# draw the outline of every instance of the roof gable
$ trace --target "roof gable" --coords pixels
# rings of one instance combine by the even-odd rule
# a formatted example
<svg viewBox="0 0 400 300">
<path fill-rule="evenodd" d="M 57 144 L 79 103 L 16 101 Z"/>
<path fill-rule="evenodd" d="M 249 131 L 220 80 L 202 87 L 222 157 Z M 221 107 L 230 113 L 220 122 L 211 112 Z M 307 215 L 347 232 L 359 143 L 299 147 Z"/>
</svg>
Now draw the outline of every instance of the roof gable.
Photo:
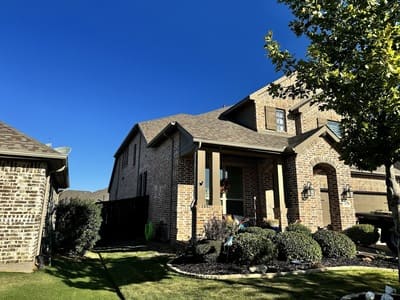
<svg viewBox="0 0 400 300">
<path fill-rule="evenodd" d="M 326 138 L 330 140 L 335 144 L 339 144 L 340 140 L 336 134 L 330 129 L 326 125 L 321 127 L 317 128 L 303 134 L 290 138 L 289 139 L 289 146 L 287 150 L 292 151 L 296 153 L 300 153 L 304 151 L 317 139 L 321 137 Z"/>
</svg>

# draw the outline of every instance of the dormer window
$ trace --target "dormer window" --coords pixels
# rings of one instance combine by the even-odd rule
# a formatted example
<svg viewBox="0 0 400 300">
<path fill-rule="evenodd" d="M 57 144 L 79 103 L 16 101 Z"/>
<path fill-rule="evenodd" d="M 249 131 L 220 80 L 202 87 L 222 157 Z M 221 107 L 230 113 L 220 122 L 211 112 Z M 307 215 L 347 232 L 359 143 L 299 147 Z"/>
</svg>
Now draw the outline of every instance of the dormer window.
<svg viewBox="0 0 400 300">
<path fill-rule="evenodd" d="M 276 129 L 279 132 L 286 132 L 286 125 L 285 110 L 281 109 L 276 109 L 275 111 Z"/>
</svg>

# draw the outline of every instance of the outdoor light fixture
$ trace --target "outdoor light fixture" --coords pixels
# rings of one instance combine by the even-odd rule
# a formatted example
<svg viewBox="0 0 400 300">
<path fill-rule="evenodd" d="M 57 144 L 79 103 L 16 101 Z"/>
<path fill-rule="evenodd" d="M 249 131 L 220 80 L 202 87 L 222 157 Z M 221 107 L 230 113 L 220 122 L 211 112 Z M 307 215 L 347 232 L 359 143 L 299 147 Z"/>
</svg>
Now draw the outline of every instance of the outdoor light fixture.
<svg viewBox="0 0 400 300">
<path fill-rule="evenodd" d="M 342 200 L 345 201 L 349 198 L 353 198 L 353 192 L 349 184 L 346 184 L 341 195 L 342 196 Z"/>
<path fill-rule="evenodd" d="M 311 182 L 307 182 L 303 187 L 302 196 L 303 200 L 305 200 L 310 197 L 314 197 L 315 193 L 315 190 L 312 185 Z"/>
</svg>

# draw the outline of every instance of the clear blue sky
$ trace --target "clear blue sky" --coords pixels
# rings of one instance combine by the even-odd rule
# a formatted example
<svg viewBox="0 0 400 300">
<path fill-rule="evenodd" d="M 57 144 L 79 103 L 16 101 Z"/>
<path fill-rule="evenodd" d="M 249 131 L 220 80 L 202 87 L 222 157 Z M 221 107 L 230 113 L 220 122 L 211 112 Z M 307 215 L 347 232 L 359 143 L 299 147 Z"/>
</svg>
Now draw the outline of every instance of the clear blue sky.
<svg viewBox="0 0 400 300">
<path fill-rule="evenodd" d="M 88 190 L 92 191 L 107 187 L 111 174 L 114 153 L 133 125 L 138 122 L 179 113 L 197 114 L 232 104 L 279 76 L 268 61 L 263 47 L 265 34 L 272 28 L 277 39 L 286 47 L 300 55 L 304 52 L 304 41 L 295 38 L 288 28 L 290 14 L 285 6 L 276 4 L 275 0 L 214 0 L 192 1 L 185 0 L 121 1 L 80 0 L 24 1 L 13 0 L 0 2 L 0 119 L 37 140 L 57 146 L 69 146 L 73 149 L 69 157 L 71 189 Z"/>
</svg>

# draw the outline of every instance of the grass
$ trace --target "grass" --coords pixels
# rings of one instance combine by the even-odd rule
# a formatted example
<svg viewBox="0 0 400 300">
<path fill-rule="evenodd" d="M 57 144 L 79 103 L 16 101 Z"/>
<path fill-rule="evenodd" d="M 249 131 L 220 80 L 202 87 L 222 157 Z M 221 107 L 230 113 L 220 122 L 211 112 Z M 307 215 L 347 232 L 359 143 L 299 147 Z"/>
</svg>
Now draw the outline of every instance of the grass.
<svg viewBox="0 0 400 300">
<path fill-rule="evenodd" d="M 100 253 L 107 268 L 107 274 L 104 270 L 97 255 L 95 255 L 78 262 L 63 258 L 55 259 L 52 267 L 30 274 L 0 273 L 0 299 L 119 299 L 117 292 L 113 287 L 115 283 L 125 299 L 266 299 L 337 299 L 346 294 L 370 290 L 382 291 L 387 284 L 398 288 L 397 271 L 373 270 L 365 270 L 359 269 L 343 271 L 332 271 L 302 275 L 294 275 L 269 279 L 208 280 L 191 278 L 179 275 L 166 269 L 165 265 L 169 257 L 153 251 L 138 251 L 136 252 L 114 252 Z"/>
<path fill-rule="evenodd" d="M 208 280 L 185 277 L 165 269 L 165 264 L 168 260 L 168 256 L 158 256 L 156 252 L 120 253 L 103 253 L 102 256 L 112 277 L 126 299 L 247 299 L 338 299 L 342 296 L 351 293 L 371 290 L 383 291 L 385 285 L 397 286 L 397 272 L 393 271 L 356 269 L 356 270 L 322 272 L 303 275 L 294 275 L 269 279 Z"/>
<path fill-rule="evenodd" d="M 79 262 L 64 258 L 58 258 L 53 260 L 51 267 L 30 274 L 18 273 L 0 273 L 0 299 L 5 299 L 10 300 L 14 299 L 18 300 L 29 299 L 35 300 L 50 299 L 58 299 L 62 300 L 67 299 L 119 299 L 112 285 L 106 276 L 106 274 L 98 258 L 87 258 Z"/>
</svg>

